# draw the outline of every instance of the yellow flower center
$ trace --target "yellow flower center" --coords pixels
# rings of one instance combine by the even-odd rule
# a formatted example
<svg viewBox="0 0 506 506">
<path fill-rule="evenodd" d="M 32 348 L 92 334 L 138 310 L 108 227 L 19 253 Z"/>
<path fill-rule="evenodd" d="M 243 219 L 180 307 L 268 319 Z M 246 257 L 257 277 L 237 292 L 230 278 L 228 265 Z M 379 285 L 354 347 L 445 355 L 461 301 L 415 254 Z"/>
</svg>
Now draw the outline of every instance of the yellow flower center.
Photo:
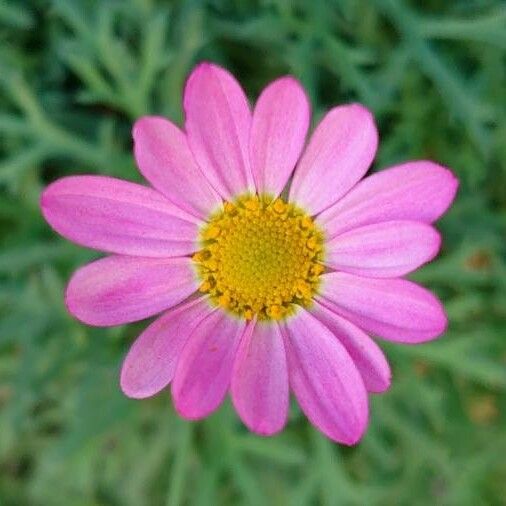
<svg viewBox="0 0 506 506">
<path fill-rule="evenodd" d="M 273 200 L 264 195 L 240 197 L 233 202 L 226 202 L 223 210 L 212 216 L 201 232 L 202 249 L 193 256 L 201 282 L 200 291 L 209 294 L 211 301 L 239 317 L 249 320 L 256 316 L 262 320 L 281 319 L 293 313 L 296 305 L 309 306 L 318 288 L 320 274 L 325 270 L 322 264 L 323 248 L 323 235 L 311 218 L 295 205 L 286 203 L 280 198 Z"/>
</svg>

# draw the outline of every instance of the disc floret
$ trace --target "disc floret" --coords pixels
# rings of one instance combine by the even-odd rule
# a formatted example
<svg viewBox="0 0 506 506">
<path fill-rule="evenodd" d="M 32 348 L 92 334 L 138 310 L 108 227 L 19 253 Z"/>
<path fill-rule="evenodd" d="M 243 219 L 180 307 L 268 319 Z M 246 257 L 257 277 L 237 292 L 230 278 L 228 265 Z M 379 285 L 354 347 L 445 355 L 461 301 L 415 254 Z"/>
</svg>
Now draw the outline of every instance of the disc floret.
<svg viewBox="0 0 506 506">
<path fill-rule="evenodd" d="M 274 200 L 266 196 L 245 195 L 232 202 L 226 202 L 222 210 L 212 216 L 200 232 L 201 248 L 193 257 L 201 283 L 199 291 L 209 294 L 211 302 L 248 321 L 255 316 L 261 320 L 279 320 L 293 313 L 296 305 L 309 306 L 318 288 L 321 274 L 324 270 L 322 263 L 323 253 L 323 235 L 309 215 L 295 205 L 278 198 Z"/>
</svg>

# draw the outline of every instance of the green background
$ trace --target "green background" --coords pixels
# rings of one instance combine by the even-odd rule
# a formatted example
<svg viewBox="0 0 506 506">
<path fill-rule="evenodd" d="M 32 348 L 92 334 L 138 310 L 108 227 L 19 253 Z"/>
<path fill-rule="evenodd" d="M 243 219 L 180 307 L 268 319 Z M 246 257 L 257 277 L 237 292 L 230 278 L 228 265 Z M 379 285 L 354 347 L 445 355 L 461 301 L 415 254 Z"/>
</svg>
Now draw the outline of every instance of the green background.
<svg viewBox="0 0 506 506">
<path fill-rule="evenodd" d="M 0 7 L 0 505 L 239 505 L 494 505 L 506 504 L 506 164 L 506 9 L 501 1 L 314 0 L 287 2 L 271 0 L 159 2 L 145 1 L 3 0 Z M 432 344 L 411 347 L 381 343 L 393 366 L 393 385 L 389 393 L 371 398 L 371 425 L 365 438 L 356 448 L 339 447 L 318 434 L 293 405 L 287 429 L 275 438 L 260 438 L 246 432 L 228 402 L 209 419 L 196 423 L 183 422 L 175 415 L 167 392 L 142 402 L 123 398 L 118 386 L 118 370 L 129 345 L 146 323 L 111 329 L 93 329 L 77 323 L 65 311 L 62 293 L 73 269 L 98 255 L 75 246 L 52 233 L 39 214 L 38 199 L 42 187 L 60 176 L 82 173 L 106 174 L 140 181 L 132 159 L 130 129 L 135 118 L 147 113 L 163 114 L 180 123 L 182 86 L 189 71 L 202 58 L 221 63 L 237 75 L 252 101 L 269 81 L 288 72 L 300 78 L 311 98 L 315 121 L 334 104 L 360 100 L 376 114 L 382 140 L 373 171 L 407 159 L 431 158 L 454 169 L 461 182 L 457 202 L 439 225 L 445 240 L 440 257 L 413 277 L 441 295 L 450 316 L 448 335 Z"/>
</svg>

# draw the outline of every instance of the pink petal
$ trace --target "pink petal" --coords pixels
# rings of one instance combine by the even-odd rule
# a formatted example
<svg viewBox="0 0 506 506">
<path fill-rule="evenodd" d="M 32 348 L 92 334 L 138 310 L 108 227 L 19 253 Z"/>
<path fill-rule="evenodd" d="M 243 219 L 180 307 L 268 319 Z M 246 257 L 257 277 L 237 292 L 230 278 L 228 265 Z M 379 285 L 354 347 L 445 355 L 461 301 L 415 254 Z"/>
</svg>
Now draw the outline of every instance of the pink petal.
<svg viewBox="0 0 506 506">
<path fill-rule="evenodd" d="M 197 419 L 207 416 L 221 404 L 229 388 L 234 360 L 242 336 L 246 327 L 245 322 L 238 320 L 219 309 L 216 309 L 200 323 L 190 337 L 180 356 L 172 386 L 172 392 L 176 409 L 181 416 L 188 419 Z"/>
<path fill-rule="evenodd" d="M 48 186 L 41 197 L 41 206 L 44 217 L 55 230 L 68 239 L 81 245 L 109 252 L 139 256 L 161 257 L 180 256 L 196 250 L 195 243 L 198 232 L 196 220 L 179 209 L 154 190 L 140 185 L 108 177 L 96 176 L 72 176 L 60 179 Z"/>
<path fill-rule="evenodd" d="M 433 227 L 424 223 L 409 221 L 390 221 L 377 224 L 363 226 L 344 233 L 327 242 L 325 248 L 325 263 L 335 269 L 369 277 L 398 277 L 413 271 L 436 256 L 439 250 L 441 241 L 439 234 Z"/>
<path fill-rule="evenodd" d="M 293 77 L 288 76 L 276 80 L 264 89 L 257 102 L 253 116 L 250 145 L 250 152 L 252 168 L 257 190 L 277 196 L 282 192 L 295 166 L 302 150 L 309 125 L 310 115 L 310 106 L 303 88 Z"/>
<path fill-rule="evenodd" d="M 366 331 L 392 341 L 408 343 L 418 343 L 434 339 L 446 331 L 447 319 L 443 308 L 440 302 L 431 292 L 412 282 L 401 279 L 379 279 L 365 278 L 342 272 L 336 272 L 322 275 L 322 296 L 318 298 L 321 303 Z"/>
<path fill-rule="evenodd" d="M 382 351 L 379 347 L 370 337 L 357 327 L 348 321 L 342 318 L 316 301 L 311 308 L 311 313 L 330 330 L 345 348 L 361 375 L 365 386 L 368 391 L 377 393 L 386 391 L 389 388 L 391 380 L 391 373 L 389 365 Z"/>
<path fill-rule="evenodd" d="M 346 350 L 329 330 L 313 316 L 305 310 L 301 308 L 295 317 L 283 324 L 282 328 L 288 360 L 290 383 L 301 408 L 313 425 L 330 438 L 338 442 L 350 445 L 354 444 L 362 437 L 368 422 L 368 405 L 367 394 L 360 374 Z"/>
<path fill-rule="evenodd" d="M 132 345 L 123 363 L 120 380 L 121 388 L 126 395 L 133 398 L 145 398 L 154 395 L 167 386 L 173 378 L 179 356 L 190 335 L 195 328 L 211 310 L 208 302 L 204 297 L 183 303 L 176 308 L 170 310 L 147 327 Z"/>
<path fill-rule="evenodd" d="M 251 123 L 251 114 L 247 99 L 239 84 L 229 72 L 212 63 L 200 63 L 191 74 L 186 84 L 184 95 L 184 108 L 186 115 L 186 130 L 190 147 L 201 169 L 214 188 L 225 199 L 230 200 L 235 196 L 254 189 L 248 152 Z"/>
<path fill-rule="evenodd" d="M 321 212 L 336 202 L 361 179 L 368 169 L 375 155 L 378 142 L 378 135 L 372 114 L 365 108 L 357 103 L 334 108 L 326 114 L 315 130 L 295 172 L 290 191 L 290 200 L 305 208 L 313 215 Z"/>
<path fill-rule="evenodd" d="M 154 315 L 179 303 L 195 291 L 198 286 L 196 282 L 191 260 L 187 258 L 161 259 L 137 257 L 109 256 L 86 265 L 75 272 L 68 285 L 66 293 L 66 302 L 69 312 L 85 323 L 96 326 L 112 326 L 137 321 Z"/>
<path fill-rule="evenodd" d="M 193 216 L 203 219 L 207 218 L 211 211 L 221 205 L 222 201 L 210 185 L 198 167 L 188 146 L 186 135 L 176 126 L 165 118 L 151 116 L 138 119 L 133 127 L 134 152 L 140 171 L 148 181 L 170 201 Z"/>
<path fill-rule="evenodd" d="M 251 325 L 242 340 L 237 355 L 232 376 L 231 391 L 233 403 L 239 415 L 247 427 L 252 431 L 262 435 L 271 435 L 279 431 L 284 427 L 287 418 L 289 397 L 287 365 L 282 336 L 277 325 L 259 322 Z"/>
<path fill-rule="evenodd" d="M 351 191 L 338 202 L 319 216 L 317 220 L 325 229 L 329 239 L 343 232 L 363 225 L 395 220 L 411 220 L 431 223 L 436 220 L 448 209 L 456 194 L 458 182 L 451 171 L 433 162 L 427 161 L 415 161 L 402 164 L 369 176 L 362 181 Z"/>
</svg>

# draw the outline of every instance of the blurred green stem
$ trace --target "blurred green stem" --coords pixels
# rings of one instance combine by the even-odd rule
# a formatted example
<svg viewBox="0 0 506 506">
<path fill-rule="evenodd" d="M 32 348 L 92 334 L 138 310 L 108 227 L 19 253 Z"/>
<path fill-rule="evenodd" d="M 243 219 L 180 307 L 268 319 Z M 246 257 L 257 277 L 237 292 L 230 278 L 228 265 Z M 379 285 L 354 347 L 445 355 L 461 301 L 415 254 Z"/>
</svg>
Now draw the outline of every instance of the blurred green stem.
<svg viewBox="0 0 506 506">
<path fill-rule="evenodd" d="M 181 421 L 179 432 L 179 443 L 177 447 L 172 468 L 172 471 L 169 483 L 167 500 L 166 502 L 167 506 L 178 506 L 182 503 L 186 473 L 191 446 L 193 428 L 193 424 L 183 421 Z"/>
</svg>

